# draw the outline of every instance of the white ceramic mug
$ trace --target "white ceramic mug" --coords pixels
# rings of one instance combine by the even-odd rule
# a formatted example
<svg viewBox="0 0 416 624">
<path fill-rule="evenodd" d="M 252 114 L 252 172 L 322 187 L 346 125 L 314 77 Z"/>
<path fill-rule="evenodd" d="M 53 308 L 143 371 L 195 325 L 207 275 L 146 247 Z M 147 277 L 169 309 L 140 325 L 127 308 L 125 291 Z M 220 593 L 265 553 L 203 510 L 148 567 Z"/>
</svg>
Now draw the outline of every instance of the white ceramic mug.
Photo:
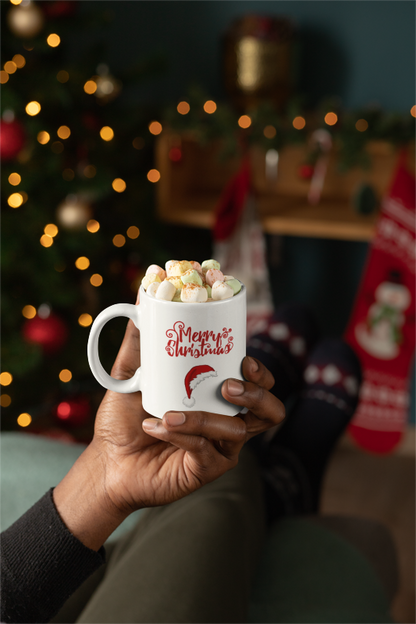
<svg viewBox="0 0 416 624">
<path fill-rule="evenodd" d="M 141 391 L 144 410 L 155 417 L 162 418 L 167 411 L 198 410 L 234 416 L 242 409 L 226 401 L 221 394 L 221 387 L 224 381 L 231 377 L 242 380 L 242 361 L 246 354 L 246 291 L 243 285 L 241 291 L 230 299 L 200 303 L 167 302 L 150 296 L 140 287 L 140 305 L 116 304 L 102 311 L 96 318 L 91 328 L 87 349 L 89 365 L 97 381 L 106 388 L 121 393 Z M 103 327 L 109 320 L 122 315 L 133 320 L 141 335 L 141 366 L 129 380 L 117 380 L 106 373 L 99 360 L 98 347 L 99 336 Z"/>
</svg>

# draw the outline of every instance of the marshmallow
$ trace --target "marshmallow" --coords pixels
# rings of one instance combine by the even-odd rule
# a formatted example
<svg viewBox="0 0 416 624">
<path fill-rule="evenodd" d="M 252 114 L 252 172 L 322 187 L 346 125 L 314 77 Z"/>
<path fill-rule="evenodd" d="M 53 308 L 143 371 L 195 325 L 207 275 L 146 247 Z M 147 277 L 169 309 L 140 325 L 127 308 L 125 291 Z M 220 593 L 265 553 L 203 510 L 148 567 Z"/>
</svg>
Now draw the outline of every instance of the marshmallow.
<svg viewBox="0 0 416 624">
<path fill-rule="evenodd" d="M 219 270 L 220 268 L 220 263 L 213 259 L 209 259 L 204 261 L 201 266 L 202 270 L 204 274 L 210 269 Z"/>
<path fill-rule="evenodd" d="M 230 279 L 226 279 L 224 280 L 226 284 L 232 288 L 234 296 L 235 295 L 241 290 L 241 285 L 240 281 L 230 276 L 226 276 L 231 278 Z"/>
<path fill-rule="evenodd" d="M 162 282 L 166 277 L 166 271 L 162 268 L 159 266 L 155 264 L 153 264 L 148 267 L 146 271 L 146 275 L 153 274 L 155 274 L 159 276 Z"/>
<path fill-rule="evenodd" d="M 157 290 L 155 295 L 156 299 L 168 301 L 172 301 L 175 295 L 177 290 L 175 286 L 172 282 L 168 280 L 164 280 L 159 286 Z"/>
<path fill-rule="evenodd" d="M 173 301 L 177 301 L 175 302 L 181 301 L 181 291 L 183 287 L 183 282 L 182 282 L 180 277 L 176 276 L 177 277 L 168 277 L 167 280 L 168 281 L 173 284 L 176 290 L 176 292 L 174 296 L 173 297 Z"/>
<path fill-rule="evenodd" d="M 151 283 L 156 282 L 160 283 L 161 281 L 160 277 L 157 274 L 153 273 L 149 273 L 144 276 L 141 283 L 145 291 L 147 291 L 147 289 L 150 285 Z"/>
<path fill-rule="evenodd" d="M 165 270 L 167 274 L 168 278 L 170 275 L 169 270 L 170 272 L 170 267 L 177 262 L 179 262 L 176 260 L 170 260 L 165 263 Z"/>
<path fill-rule="evenodd" d="M 148 287 L 146 290 L 147 294 L 153 297 L 155 297 L 156 293 L 158 289 L 161 284 L 158 282 L 152 282 Z"/>
<path fill-rule="evenodd" d="M 204 285 L 203 284 L 202 280 L 199 274 L 196 269 L 192 269 L 187 271 L 182 275 L 181 276 L 181 280 L 183 284 L 190 283 L 194 283 L 200 286 Z"/>
<path fill-rule="evenodd" d="M 202 273 L 202 268 L 199 262 L 195 261 L 190 261 L 190 263 L 193 269 L 195 269 L 198 273 Z"/>
<path fill-rule="evenodd" d="M 187 303 L 199 302 L 200 303 L 207 301 L 208 298 L 206 289 L 202 286 L 190 282 L 185 284 L 181 291 L 181 301 Z"/>
<path fill-rule="evenodd" d="M 220 270 L 216 269 L 208 269 L 205 274 L 205 280 L 208 285 L 212 287 L 216 281 L 224 281 L 224 276 L 222 272 Z"/>
<path fill-rule="evenodd" d="M 177 276 L 181 276 L 182 275 L 187 271 L 192 270 L 192 266 L 189 261 L 184 260 L 182 261 L 178 261 L 170 265 L 168 270 L 167 272 L 169 277 Z"/>
<path fill-rule="evenodd" d="M 216 281 L 212 287 L 212 299 L 215 301 L 227 299 L 233 297 L 234 293 L 232 288 L 224 282 L 220 281 Z"/>
<path fill-rule="evenodd" d="M 204 284 L 204 286 L 207 291 L 207 295 L 209 299 L 212 298 L 212 290 L 211 286 L 207 285 L 209 284 Z"/>
</svg>

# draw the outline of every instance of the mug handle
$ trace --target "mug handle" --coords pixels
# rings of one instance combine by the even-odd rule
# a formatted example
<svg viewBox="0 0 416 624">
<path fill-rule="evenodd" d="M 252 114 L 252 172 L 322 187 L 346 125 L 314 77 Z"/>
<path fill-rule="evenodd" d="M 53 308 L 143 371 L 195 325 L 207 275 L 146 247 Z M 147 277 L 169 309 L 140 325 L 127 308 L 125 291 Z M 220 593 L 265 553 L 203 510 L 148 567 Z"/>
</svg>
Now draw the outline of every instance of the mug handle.
<svg viewBox="0 0 416 624">
<path fill-rule="evenodd" d="M 87 348 L 87 354 L 89 365 L 94 376 L 99 383 L 105 388 L 120 393 L 132 393 L 141 390 L 141 367 L 139 367 L 131 378 L 126 380 L 118 380 L 109 375 L 104 369 L 99 358 L 98 346 L 100 333 L 105 324 L 110 320 L 116 317 L 123 316 L 131 319 L 137 328 L 140 329 L 140 305 L 135 305 L 127 304 L 115 304 L 105 309 L 96 317 L 90 331 Z"/>
</svg>

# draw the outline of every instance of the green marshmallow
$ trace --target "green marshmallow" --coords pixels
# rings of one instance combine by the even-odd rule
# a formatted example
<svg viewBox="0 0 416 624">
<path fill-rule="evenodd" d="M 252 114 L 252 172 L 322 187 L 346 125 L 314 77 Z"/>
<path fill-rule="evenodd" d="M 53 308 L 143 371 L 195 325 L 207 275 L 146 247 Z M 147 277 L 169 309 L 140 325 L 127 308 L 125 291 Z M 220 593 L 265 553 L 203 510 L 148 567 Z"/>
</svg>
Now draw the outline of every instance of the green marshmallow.
<svg viewBox="0 0 416 624">
<path fill-rule="evenodd" d="M 213 259 L 208 259 L 210 260 L 205 260 L 201 265 L 202 270 L 204 274 L 209 270 L 211 269 L 220 270 L 220 263 Z"/>
<path fill-rule="evenodd" d="M 204 284 L 205 289 L 206 287 L 208 298 L 212 298 L 212 289 L 210 285 L 206 284 Z"/>
<path fill-rule="evenodd" d="M 190 283 L 194 283 L 200 286 L 204 285 L 200 276 L 196 270 L 192 269 L 185 272 L 185 273 L 181 275 L 181 279 L 183 283 L 183 284 Z"/>
<path fill-rule="evenodd" d="M 225 283 L 231 287 L 233 291 L 234 295 L 236 295 L 241 289 L 241 284 L 238 279 L 233 278 L 233 279 L 226 281 Z"/>
</svg>

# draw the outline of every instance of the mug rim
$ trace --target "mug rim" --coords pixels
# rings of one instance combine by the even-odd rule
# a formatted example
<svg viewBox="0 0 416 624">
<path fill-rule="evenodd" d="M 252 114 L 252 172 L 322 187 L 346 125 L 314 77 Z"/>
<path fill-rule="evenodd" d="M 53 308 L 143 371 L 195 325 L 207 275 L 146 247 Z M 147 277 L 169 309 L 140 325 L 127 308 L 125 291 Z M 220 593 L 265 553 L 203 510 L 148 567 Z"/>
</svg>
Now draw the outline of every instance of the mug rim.
<svg viewBox="0 0 416 624">
<path fill-rule="evenodd" d="M 246 289 L 245 285 L 238 279 L 242 287 L 240 291 L 237 294 L 230 298 L 222 300 L 202 302 L 189 302 L 185 303 L 187 308 L 190 306 L 200 306 L 208 303 L 210 307 L 215 306 L 221 304 L 223 305 L 234 301 L 241 296 L 242 296 Z M 150 300 L 159 303 L 166 305 L 173 305 L 177 306 L 178 303 L 184 303 L 184 302 L 173 301 L 169 301 L 158 299 L 147 294 L 142 285 L 141 284 L 139 290 L 140 294 L 140 298 L 143 295 Z"/>
</svg>

